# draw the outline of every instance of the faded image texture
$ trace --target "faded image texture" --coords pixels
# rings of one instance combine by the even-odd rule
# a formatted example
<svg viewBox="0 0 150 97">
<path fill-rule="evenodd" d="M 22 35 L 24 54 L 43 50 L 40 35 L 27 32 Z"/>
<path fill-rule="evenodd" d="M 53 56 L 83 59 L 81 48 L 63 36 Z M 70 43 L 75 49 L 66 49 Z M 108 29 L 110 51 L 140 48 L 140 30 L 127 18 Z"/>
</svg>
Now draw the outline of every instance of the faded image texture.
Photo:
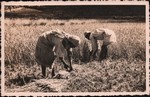
<svg viewBox="0 0 150 97">
<path fill-rule="evenodd" d="M 127 5 L 121 6 L 118 5 L 114 6 L 110 5 L 108 6 L 101 5 L 87 6 L 82 6 L 5 6 L 5 43 L 4 47 L 5 51 L 5 92 L 41 92 L 45 93 L 54 92 L 124 92 L 144 92 L 146 89 L 146 33 L 145 10 L 145 6 L 131 6 Z M 66 32 L 71 35 L 74 35 L 79 37 L 81 41 L 79 45 L 71 50 L 72 55 L 71 62 L 73 70 L 72 71 L 68 71 L 64 68 L 63 63 L 57 60 L 53 66 L 56 74 L 54 78 L 51 77 L 52 70 L 50 68 L 46 68 L 46 74 L 43 78 L 41 66 L 36 62 L 35 57 L 35 50 L 38 39 L 43 32 L 54 30 L 58 30 Z M 106 58 L 100 61 L 100 55 L 103 43 L 103 40 L 97 40 L 98 49 L 95 54 L 95 58 L 91 60 L 90 56 L 92 51 L 92 42 L 86 38 L 85 38 L 84 34 L 87 30 L 92 32 L 100 28 L 105 28 L 114 31 L 116 38 L 116 42 L 107 46 L 107 54 Z M 65 59 L 68 57 L 64 57 L 64 61 Z"/>
</svg>

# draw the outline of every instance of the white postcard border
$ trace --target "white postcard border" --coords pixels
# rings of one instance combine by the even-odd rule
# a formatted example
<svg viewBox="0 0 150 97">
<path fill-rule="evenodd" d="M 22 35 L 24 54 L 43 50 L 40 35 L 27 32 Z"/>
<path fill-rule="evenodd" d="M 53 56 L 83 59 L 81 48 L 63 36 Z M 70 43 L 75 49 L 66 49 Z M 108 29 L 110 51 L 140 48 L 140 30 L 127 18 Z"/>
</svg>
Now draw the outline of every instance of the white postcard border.
<svg viewBox="0 0 150 97">
<path fill-rule="evenodd" d="M 2 14 L 1 23 L 1 27 L 2 43 L 1 42 L 2 47 L 1 56 L 2 54 L 1 61 L 1 71 L 2 69 L 1 77 L 2 75 L 1 82 L 1 91 L 2 95 L 7 96 L 40 96 L 38 95 L 44 96 L 48 96 L 53 95 L 53 96 L 72 95 L 76 96 L 83 95 L 88 95 L 95 96 L 100 95 L 98 96 L 107 95 L 142 95 L 149 94 L 150 90 L 149 89 L 149 56 L 149 5 L 148 1 L 125 1 L 121 2 L 117 1 L 102 2 L 94 1 L 92 2 L 88 1 L 84 2 L 76 1 L 77 2 L 73 1 L 64 2 L 62 1 L 57 2 L 55 1 L 39 1 L 29 2 L 25 2 L 19 1 L 21 2 L 16 2 L 12 1 L 14 2 L 2 2 L 1 5 L 1 16 Z M 4 81 L 5 83 L 4 74 L 5 76 L 4 71 L 4 52 L 4 21 L 4 7 L 7 5 L 29 5 L 33 6 L 42 5 L 52 5 L 56 6 L 61 5 L 67 6 L 68 5 L 145 5 L 146 7 L 146 67 L 146 91 L 144 92 L 70 92 L 46 93 L 39 92 L 35 93 L 29 92 L 24 92 L 10 93 L 6 93 L 4 89 Z"/>
</svg>

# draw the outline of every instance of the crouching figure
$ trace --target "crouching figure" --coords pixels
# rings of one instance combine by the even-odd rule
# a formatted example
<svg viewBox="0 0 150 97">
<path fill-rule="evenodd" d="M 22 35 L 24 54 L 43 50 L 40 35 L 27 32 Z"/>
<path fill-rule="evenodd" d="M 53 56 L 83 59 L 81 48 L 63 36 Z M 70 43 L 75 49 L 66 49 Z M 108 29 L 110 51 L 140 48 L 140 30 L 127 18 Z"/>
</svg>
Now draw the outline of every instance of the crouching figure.
<svg viewBox="0 0 150 97">
<path fill-rule="evenodd" d="M 56 59 L 61 60 L 59 61 L 63 63 L 65 69 L 70 72 L 71 71 L 73 70 L 72 66 L 71 57 L 71 51 L 72 51 L 71 49 L 76 47 L 80 44 L 80 40 L 79 37 L 75 36 L 76 35 L 71 35 L 67 33 L 63 32 L 65 31 L 55 30 L 50 30 L 52 31 L 48 31 L 40 35 L 40 37 L 38 39 L 36 46 L 35 53 L 35 57 L 38 64 L 41 65 L 43 77 L 44 76 L 45 78 L 46 74 L 46 67 L 48 67 L 53 70 L 52 71 L 51 76 L 54 77 L 55 75 L 54 71 L 53 64 Z M 64 57 L 65 57 L 66 54 L 68 61 L 68 65 L 66 62 Z"/>
<path fill-rule="evenodd" d="M 108 45 L 113 44 L 111 43 L 116 43 L 116 36 L 114 32 L 114 31 L 108 29 L 100 28 L 101 29 L 96 29 L 96 30 L 92 32 L 93 31 L 88 31 L 84 32 L 84 34 L 85 38 L 91 41 L 92 49 L 92 51 L 90 53 L 90 60 L 94 60 L 96 58 L 96 54 L 98 50 L 98 45 L 97 41 L 99 40 L 103 41 L 103 43 L 101 47 L 101 53 L 100 51 L 99 61 L 103 61 L 101 60 L 106 59 L 107 54 L 108 50 Z"/>
</svg>

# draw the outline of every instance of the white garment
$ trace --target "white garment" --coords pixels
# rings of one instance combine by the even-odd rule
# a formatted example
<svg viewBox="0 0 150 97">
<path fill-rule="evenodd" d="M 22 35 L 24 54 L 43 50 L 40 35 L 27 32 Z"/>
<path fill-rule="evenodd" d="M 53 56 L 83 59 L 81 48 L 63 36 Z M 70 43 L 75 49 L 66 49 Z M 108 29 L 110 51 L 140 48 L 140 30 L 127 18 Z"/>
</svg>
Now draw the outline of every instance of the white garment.
<svg viewBox="0 0 150 97">
<path fill-rule="evenodd" d="M 96 29 L 95 31 L 91 33 L 90 38 L 91 41 L 94 45 L 97 39 L 98 40 L 102 40 L 104 44 L 104 45 L 108 45 L 112 43 L 115 43 L 116 41 L 116 36 L 114 32 L 114 31 L 108 29 L 100 28 L 101 29 Z"/>
</svg>

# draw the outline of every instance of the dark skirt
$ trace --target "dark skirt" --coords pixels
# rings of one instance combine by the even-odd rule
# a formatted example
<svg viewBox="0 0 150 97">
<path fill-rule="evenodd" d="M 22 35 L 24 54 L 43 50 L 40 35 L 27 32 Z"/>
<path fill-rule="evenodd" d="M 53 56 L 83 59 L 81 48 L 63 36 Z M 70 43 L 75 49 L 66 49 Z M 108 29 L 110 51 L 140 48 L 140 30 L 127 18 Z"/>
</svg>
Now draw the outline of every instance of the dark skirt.
<svg viewBox="0 0 150 97">
<path fill-rule="evenodd" d="M 46 43 L 43 43 L 43 39 L 41 36 L 38 40 L 35 51 L 35 57 L 38 64 L 44 66 L 52 68 L 51 67 L 56 57 L 54 54 L 53 49 L 53 45 L 50 44 L 45 42 Z"/>
</svg>

